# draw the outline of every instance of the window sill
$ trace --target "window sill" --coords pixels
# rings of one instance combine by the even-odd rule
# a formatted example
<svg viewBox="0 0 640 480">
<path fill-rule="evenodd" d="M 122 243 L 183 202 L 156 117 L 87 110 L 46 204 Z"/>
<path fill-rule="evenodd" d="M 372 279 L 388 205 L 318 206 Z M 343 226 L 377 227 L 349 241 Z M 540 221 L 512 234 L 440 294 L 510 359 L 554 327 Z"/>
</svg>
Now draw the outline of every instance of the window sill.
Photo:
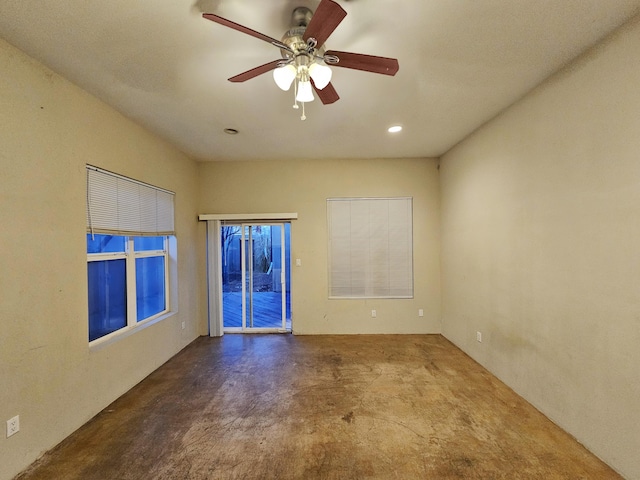
<svg viewBox="0 0 640 480">
<path fill-rule="evenodd" d="M 92 352 L 100 350 L 105 347 L 120 340 L 169 318 L 177 314 L 177 311 L 170 311 L 153 318 L 142 322 L 132 326 L 123 328 L 103 337 L 97 339 L 89 343 L 89 351 Z"/>
</svg>

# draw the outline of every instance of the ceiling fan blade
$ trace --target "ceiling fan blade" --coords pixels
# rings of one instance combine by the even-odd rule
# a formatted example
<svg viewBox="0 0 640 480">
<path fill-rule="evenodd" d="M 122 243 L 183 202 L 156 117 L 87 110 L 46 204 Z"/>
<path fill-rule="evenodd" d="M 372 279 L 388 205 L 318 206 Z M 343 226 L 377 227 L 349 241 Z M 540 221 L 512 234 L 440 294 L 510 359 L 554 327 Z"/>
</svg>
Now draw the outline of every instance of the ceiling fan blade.
<svg viewBox="0 0 640 480">
<path fill-rule="evenodd" d="M 340 62 L 334 63 L 327 60 L 327 64 L 331 66 L 341 67 L 394 76 L 399 69 L 399 65 L 397 59 L 392 58 L 367 55 L 348 52 L 334 51 L 326 51 L 324 57 L 336 56 Z"/>
<path fill-rule="evenodd" d="M 331 83 L 327 84 L 321 91 L 315 85 L 311 78 L 312 87 L 313 85 L 314 90 L 324 105 L 331 104 L 335 102 L 340 98 L 336 91 Z"/>
<path fill-rule="evenodd" d="M 203 17 L 214 22 L 241 32 L 247 34 L 271 44 L 279 48 L 291 51 L 289 47 L 278 40 L 239 24 L 214 14 L 204 13 Z"/>
<path fill-rule="evenodd" d="M 235 83 L 242 82 L 246 81 L 269 71 L 273 70 L 278 67 L 281 63 L 283 59 L 279 59 L 268 63 L 254 68 L 230 78 L 228 80 Z"/>
<path fill-rule="evenodd" d="M 318 47 L 323 45 L 327 39 L 347 15 L 347 12 L 338 4 L 331 0 L 322 0 L 316 10 L 304 33 L 303 38 L 305 42 L 310 38 L 315 38 Z"/>
</svg>

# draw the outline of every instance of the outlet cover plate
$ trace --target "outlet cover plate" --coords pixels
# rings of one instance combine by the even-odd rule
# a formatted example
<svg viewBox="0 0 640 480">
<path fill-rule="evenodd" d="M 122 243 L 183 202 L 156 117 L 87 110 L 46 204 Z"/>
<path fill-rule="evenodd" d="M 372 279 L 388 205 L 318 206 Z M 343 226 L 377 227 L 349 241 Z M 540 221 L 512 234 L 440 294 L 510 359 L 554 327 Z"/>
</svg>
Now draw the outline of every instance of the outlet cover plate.
<svg viewBox="0 0 640 480">
<path fill-rule="evenodd" d="M 7 438 L 8 438 L 18 432 L 20 428 L 19 423 L 19 415 L 7 420 Z"/>
</svg>

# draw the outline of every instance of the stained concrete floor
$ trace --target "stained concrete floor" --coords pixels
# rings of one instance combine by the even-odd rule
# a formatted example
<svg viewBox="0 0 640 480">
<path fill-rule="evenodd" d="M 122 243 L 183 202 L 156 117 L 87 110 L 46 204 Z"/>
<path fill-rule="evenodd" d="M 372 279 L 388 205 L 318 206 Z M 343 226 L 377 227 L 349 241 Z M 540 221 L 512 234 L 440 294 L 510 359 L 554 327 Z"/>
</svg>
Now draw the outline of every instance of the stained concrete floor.
<svg viewBox="0 0 640 480">
<path fill-rule="evenodd" d="M 222 338 L 200 338 L 33 465 L 18 479 L 137 479 L 507 479 L 613 479 L 622 478 L 489 373 L 441 336 L 329 336 L 295 337 L 291 335 L 227 335 Z"/>
</svg>

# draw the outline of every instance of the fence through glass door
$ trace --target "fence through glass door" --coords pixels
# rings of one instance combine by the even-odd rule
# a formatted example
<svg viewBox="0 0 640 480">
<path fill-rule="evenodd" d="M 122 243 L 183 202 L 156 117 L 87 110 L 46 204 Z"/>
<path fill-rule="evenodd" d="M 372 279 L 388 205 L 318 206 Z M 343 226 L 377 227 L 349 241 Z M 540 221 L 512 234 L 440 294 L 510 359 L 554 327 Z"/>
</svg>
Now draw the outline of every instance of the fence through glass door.
<svg viewBox="0 0 640 480">
<path fill-rule="evenodd" d="M 242 331 L 291 331 L 290 294 L 290 254 L 289 250 L 290 224 L 226 224 L 221 227 L 221 248 L 223 312 L 223 324 L 225 332 Z"/>
</svg>

